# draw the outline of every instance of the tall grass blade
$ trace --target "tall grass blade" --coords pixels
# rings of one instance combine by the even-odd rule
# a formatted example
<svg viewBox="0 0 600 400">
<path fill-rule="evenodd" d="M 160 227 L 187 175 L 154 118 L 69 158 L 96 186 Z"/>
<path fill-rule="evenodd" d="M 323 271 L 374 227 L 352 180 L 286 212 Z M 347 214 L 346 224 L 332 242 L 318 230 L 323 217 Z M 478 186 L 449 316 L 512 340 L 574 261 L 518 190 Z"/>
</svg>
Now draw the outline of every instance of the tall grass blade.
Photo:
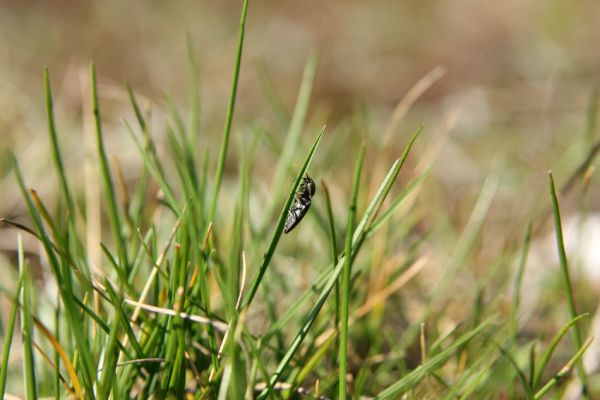
<svg viewBox="0 0 600 400">
<path fill-rule="evenodd" d="M 516 275 L 513 292 L 513 303 L 511 321 L 512 331 L 511 333 L 514 340 L 516 338 L 518 327 L 518 320 L 521 295 L 522 283 L 530 245 L 532 230 L 532 224 L 529 222 L 523 244 Z"/>
<path fill-rule="evenodd" d="M 21 234 L 18 237 L 18 259 L 20 275 L 20 280 L 22 280 L 22 286 L 20 302 L 21 306 L 21 333 L 23 345 L 23 369 L 26 398 L 33 399 L 37 398 L 37 386 L 35 370 L 35 363 L 33 351 L 33 333 L 32 300 L 31 298 L 32 286 L 31 270 L 25 266 L 25 262 Z"/>
<path fill-rule="evenodd" d="M 104 193 L 107 203 L 107 207 L 113 238 L 118 251 L 120 264 L 124 268 L 128 268 L 128 260 L 125 239 L 122 233 L 122 225 L 120 220 L 115 191 L 108 161 L 105 149 L 100 112 L 98 94 L 96 71 L 95 64 L 90 65 L 92 105 L 95 125 L 97 148 Z"/>
<path fill-rule="evenodd" d="M 334 218 L 329 190 L 325 182 L 322 179 L 321 184 L 326 204 L 328 221 L 329 231 L 330 248 L 333 266 L 337 265 L 338 261 L 338 252 L 337 241 Z M 340 314 L 339 311 L 340 301 L 339 284 L 336 284 L 335 291 L 335 297 L 334 301 L 335 305 L 335 326 L 338 330 Z"/>
<path fill-rule="evenodd" d="M 61 189 L 60 191 L 65 198 L 68 210 L 70 214 L 70 218 L 74 218 L 75 212 L 75 208 L 73 198 L 67 180 L 58 142 L 57 132 L 55 122 L 52 93 L 51 88 L 48 68 L 44 67 L 44 83 L 45 89 L 46 109 L 48 122 L 48 126 L 51 142 L 52 155 L 58 177 L 59 183 Z"/>
<path fill-rule="evenodd" d="M 15 293 L 12 299 L 12 303 L 7 327 L 6 327 L 3 347 L 2 352 L 2 358 L 0 366 L 0 398 L 4 398 L 6 387 L 6 383 L 8 372 L 8 368 L 10 349 L 12 342 L 17 313 L 19 302 L 19 298 L 23 284 L 23 276 L 22 274 L 17 283 Z"/>
<path fill-rule="evenodd" d="M 356 164 L 352 189 L 351 199 L 348 213 L 348 217 L 345 246 L 345 252 L 346 256 L 343 270 L 341 290 L 341 308 L 340 321 L 341 325 L 340 336 L 339 359 L 339 389 L 338 391 L 339 399 L 346 399 L 346 382 L 348 338 L 349 304 L 351 291 L 350 282 L 352 262 L 352 238 L 355 220 L 358 191 L 365 153 L 366 145 L 364 142 L 361 146 Z"/>
<path fill-rule="evenodd" d="M 216 211 L 219 193 L 223 175 L 225 162 L 229 143 L 237 94 L 239 76 L 241 65 L 245 31 L 245 26 L 248 7 L 248 0 L 244 0 L 241 14 L 236 59 L 230 95 L 222 141 L 215 175 L 213 193 L 209 214 L 209 223 L 214 220 Z"/>
<path fill-rule="evenodd" d="M 563 282 L 567 298 L 567 303 L 569 312 L 569 316 L 572 320 L 578 316 L 571 281 L 568 262 L 563 238 L 561 217 L 558 200 L 556 193 L 552 172 L 549 172 L 549 187 L 553 210 L 557 246 L 561 269 Z M 576 364 L 577 372 L 582 386 L 581 390 L 584 398 L 589 398 L 588 381 L 581 359 Z M 582 349 L 582 335 L 578 324 L 574 324 L 572 332 L 575 345 L 578 350 Z"/>
</svg>

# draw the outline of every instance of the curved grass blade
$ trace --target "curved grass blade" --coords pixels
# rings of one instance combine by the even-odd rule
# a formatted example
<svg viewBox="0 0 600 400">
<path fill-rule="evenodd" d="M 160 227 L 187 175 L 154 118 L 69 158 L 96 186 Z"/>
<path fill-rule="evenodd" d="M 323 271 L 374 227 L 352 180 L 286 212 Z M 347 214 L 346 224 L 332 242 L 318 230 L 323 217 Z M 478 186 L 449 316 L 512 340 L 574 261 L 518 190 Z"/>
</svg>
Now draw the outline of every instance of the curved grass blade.
<svg viewBox="0 0 600 400">
<path fill-rule="evenodd" d="M 593 339 L 590 337 L 581 347 L 576 353 L 554 377 L 539 391 L 535 394 L 534 399 L 537 400 L 541 399 L 550 389 L 558 384 L 565 376 L 569 374 L 574 365 L 580 363 L 582 357 L 592 343 Z"/>
<path fill-rule="evenodd" d="M 569 329 L 575 325 L 581 320 L 588 317 L 590 314 L 582 314 L 572 319 L 560 329 L 560 330 L 553 338 L 550 344 L 543 354 L 535 369 L 534 375 L 532 377 L 531 388 L 535 389 L 539 384 L 545 369 L 546 369 L 555 350 L 559 343 L 569 330 Z"/>
</svg>

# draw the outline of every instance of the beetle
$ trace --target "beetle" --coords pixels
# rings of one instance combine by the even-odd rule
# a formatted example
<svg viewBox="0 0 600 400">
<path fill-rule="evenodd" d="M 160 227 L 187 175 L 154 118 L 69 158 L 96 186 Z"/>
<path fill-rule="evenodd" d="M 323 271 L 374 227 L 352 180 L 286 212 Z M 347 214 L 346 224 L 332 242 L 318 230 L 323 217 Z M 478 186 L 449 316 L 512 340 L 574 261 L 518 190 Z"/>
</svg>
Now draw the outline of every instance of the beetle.
<svg viewBox="0 0 600 400">
<path fill-rule="evenodd" d="M 295 226 L 299 224 L 302 219 L 306 214 L 311 204 L 312 198 L 316 192 L 316 183 L 307 175 L 303 179 L 300 189 L 297 193 L 294 201 L 288 213 L 284 228 L 284 233 L 289 233 Z"/>
</svg>

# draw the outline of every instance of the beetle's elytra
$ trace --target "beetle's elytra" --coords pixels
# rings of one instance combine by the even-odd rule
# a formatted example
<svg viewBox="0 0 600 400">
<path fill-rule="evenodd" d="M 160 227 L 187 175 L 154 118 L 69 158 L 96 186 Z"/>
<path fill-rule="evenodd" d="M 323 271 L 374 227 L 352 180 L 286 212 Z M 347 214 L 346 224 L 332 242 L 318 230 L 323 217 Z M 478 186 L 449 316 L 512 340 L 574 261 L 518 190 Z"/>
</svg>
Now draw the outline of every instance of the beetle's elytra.
<svg viewBox="0 0 600 400">
<path fill-rule="evenodd" d="M 303 180 L 300 189 L 296 195 L 295 200 L 288 213 L 284 228 L 284 233 L 289 233 L 302 219 L 306 214 L 311 204 L 312 197 L 316 191 L 316 183 L 307 175 Z"/>
</svg>

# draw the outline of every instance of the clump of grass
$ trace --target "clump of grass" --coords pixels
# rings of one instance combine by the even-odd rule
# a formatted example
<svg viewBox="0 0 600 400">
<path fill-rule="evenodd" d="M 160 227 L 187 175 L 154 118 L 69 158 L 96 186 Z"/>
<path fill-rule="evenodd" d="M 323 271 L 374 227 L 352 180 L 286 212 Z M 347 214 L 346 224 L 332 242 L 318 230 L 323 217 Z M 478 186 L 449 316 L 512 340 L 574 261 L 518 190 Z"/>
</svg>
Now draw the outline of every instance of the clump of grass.
<svg viewBox="0 0 600 400">
<path fill-rule="evenodd" d="M 425 281 L 434 281 L 434 291 L 419 291 L 421 310 L 416 318 L 409 308 L 415 302 L 399 295 L 431 261 L 419 233 L 420 218 L 415 201 L 433 166 L 428 166 L 415 176 L 404 170 L 424 127 L 417 128 L 401 152 L 387 164 L 383 147 L 391 146 L 399 117 L 440 74 L 437 70 L 396 108 L 382 147 L 369 135 L 340 145 L 335 128 L 311 133 L 305 123 L 317 63 L 314 54 L 308 59 L 288 134 L 279 154 L 267 198 L 253 201 L 260 177 L 253 168 L 261 161 L 247 138 L 235 138 L 233 126 L 248 6 L 244 1 L 232 85 L 216 166 L 209 162 L 202 138 L 211 133 L 199 131 L 194 56 L 190 53 L 192 77 L 190 116 L 186 125 L 176 105 L 170 103 L 172 124 L 166 128 L 167 147 L 164 152 L 131 86 L 126 88 L 137 124 L 123 123 L 138 150 L 143 168 L 135 185 L 129 187 L 105 149 L 101 107 L 95 67 L 89 69 L 97 155 L 108 227 L 100 244 L 104 258 L 101 265 L 91 266 L 84 235 L 88 226 L 83 216 L 86 205 L 71 182 L 61 149 L 48 70 L 44 71 L 48 131 L 60 199 L 52 211 L 35 191 L 28 188 L 17 160 L 12 160 L 17 182 L 31 220 L 31 226 L 8 220 L 3 221 L 39 239 L 58 294 L 52 323 L 42 317 L 33 282 L 21 245 L 18 258 L 20 275 L 14 292 L 9 294 L 12 305 L 5 331 L 0 378 L 0 396 L 6 396 L 18 309 L 22 342 L 22 390 L 29 399 L 41 396 L 92 398 L 339 398 L 367 396 L 379 399 L 438 397 L 480 398 L 508 395 L 538 398 L 561 387 L 561 381 L 575 365 L 586 397 L 590 388 L 580 360 L 590 345 L 578 324 L 586 315 L 578 315 L 564 245 L 554 181 L 550 181 L 558 245 L 569 310 L 568 320 L 538 358 L 531 343 L 518 342 L 519 291 L 532 232 L 528 227 L 509 313 L 483 295 L 485 283 L 508 282 L 495 268 L 480 286 L 478 282 L 464 292 L 462 319 L 448 318 L 452 287 L 465 276 L 501 178 L 495 171 L 487 180 L 442 275 L 426 275 Z M 353 175 L 339 173 L 343 195 L 333 197 L 332 182 L 322 181 L 324 208 L 316 202 L 305 221 L 289 236 L 282 236 L 285 220 L 304 174 L 321 170 L 342 171 L 347 165 L 327 163 L 339 151 L 349 154 L 360 141 Z M 551 360 L 567 331 L 573 331 L 575 346 L 557 373 Z M 238 174 L 226 175 L 231 139 L 239 141 Z M 297 271 L 303 263 L 310 266 L 310 274 L 282 272 L 282 267 Z M 261 132 L 250 132 L 252 144 L 260 139 Z M 408 176 L 398 192 L 400 172 Z M 264 204 L 257 217 L 252 211 Z"/>
</svg>

